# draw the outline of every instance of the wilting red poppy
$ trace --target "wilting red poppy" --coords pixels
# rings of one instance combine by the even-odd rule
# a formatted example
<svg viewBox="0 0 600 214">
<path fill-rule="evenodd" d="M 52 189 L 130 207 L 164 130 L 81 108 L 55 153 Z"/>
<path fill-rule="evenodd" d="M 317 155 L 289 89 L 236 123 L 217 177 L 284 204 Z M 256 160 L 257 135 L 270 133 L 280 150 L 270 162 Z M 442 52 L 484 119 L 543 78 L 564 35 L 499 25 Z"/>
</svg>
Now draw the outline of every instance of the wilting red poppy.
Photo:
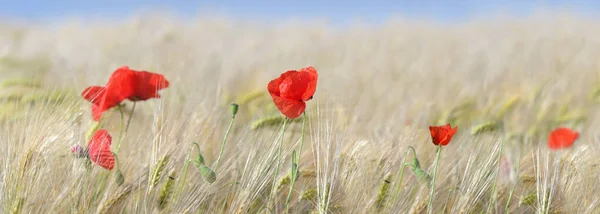
<svg viewBox="0 0 600 214">
<path fill-rule="evenodd" d="M 548 143 L 549 148 L 554 150 L 571 147 L 575 141 L 579 136 L 579 133 L 572 130 L 568 128 L 561 128 L 563 127 L 555 129 L 551 132 L 549 136 Z"/>
<path fill-rule="evenodd" d="M 112 138 L 105 129 L 101 129 L 96 132 L 90 141 L 88 145 L 88 154 L 91 161 L 100 166 L 108 170 L 112 170 L 115 164 L 115 158 L 113 154 L 110 150 L 110 146 L 111 144 Z"/>
<path fill-rule="evenodd" d="M 453 136 L 456 132 L 458 127 L 451 128 L 450 124 L 448 124 L 444 126 L 429 126 L 429 128 L 431 135 L 433 144 L 445 146 L 446 145 L 450 142 Z"/>
<path fill-rule="evenodd" d="M 107 110 L 118 105 L 124 100 L 127 99 L 134 101 L 141 101 L 153 98 L 159 98 L 158 90 L 164 89 L 169 86 L 169 82 L 165 79 L 163 75 L 153 73 L 145 71 L 136 71 L 131 69 L 127 66 L 123 66 L 114 71 L 109 80 L 105 86 L 92 86 L 87 88 L 82 92 L 82 96 L 93 104 L 92 107 L 92 113 L 94 120 L 99 120 L 102 114 Z"/>
<path fill-rule="evenodd" d="M 310 66 L 297 71 L 298 70 L 291 70 L 287 71 L 277 78 L 269 82 L 268 86 L 268 90 L 276 106 L 282 114 L 291 119 L 299 117 L 304 111 L 306 107 L 305 102 L 311 99 L 316 90 L 318 75 L 317 71 L 314 67 Z"/>
</svg>

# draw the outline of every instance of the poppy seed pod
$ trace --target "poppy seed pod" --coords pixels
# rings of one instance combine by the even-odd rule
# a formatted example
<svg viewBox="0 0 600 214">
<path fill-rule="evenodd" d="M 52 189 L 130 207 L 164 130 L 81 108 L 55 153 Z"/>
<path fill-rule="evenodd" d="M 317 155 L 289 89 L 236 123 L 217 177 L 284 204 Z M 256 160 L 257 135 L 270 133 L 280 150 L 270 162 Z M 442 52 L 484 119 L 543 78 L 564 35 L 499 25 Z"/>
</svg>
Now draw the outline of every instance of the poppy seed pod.
<svg viewBox="0 0 600 214">
<path fill-rule="evenodd" d="M 231 103 L 233 104 L 230 104 L 230 110 L 233 118 L 234 117 L 235 117 L 238 111 L 239 107 L 239 105 L 235 103 Z"/>
<path fill-rule="evenodd" d="M 120 186 L 123 184 L 125 179 L 124 176 L 120 170 L 117 170 L 115 179 L 116 183 Z"/>
</svg>

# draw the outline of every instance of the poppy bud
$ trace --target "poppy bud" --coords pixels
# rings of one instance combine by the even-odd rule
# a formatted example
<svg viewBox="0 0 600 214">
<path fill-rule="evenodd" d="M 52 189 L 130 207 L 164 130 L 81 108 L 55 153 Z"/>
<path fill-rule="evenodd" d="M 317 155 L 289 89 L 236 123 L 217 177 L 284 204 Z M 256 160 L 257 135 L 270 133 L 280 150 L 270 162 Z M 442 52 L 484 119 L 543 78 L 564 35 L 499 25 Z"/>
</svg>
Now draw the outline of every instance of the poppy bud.
<svg viewBox="0 0 600 214">
<path fill-rule="evenodd" d="M 230 110 L 233 118 L 234 117 L 235 117 L 238 111 L 239 105 L 235 103 L 232 103 L 230 106 Z"/>
<path fill-rule="evenodd" d="M 84 150 L 80 145 L 76 144 L 71 147 L 71 151 L 77 158 L 81 158 L 85 157 L 85 152 Z"/>
<path fill-rule="evenodd" d="M 411 168 L 411 170 L 415 175 L 416 176 L 418 181 L 424 183 L 428 188 L 432 188 L 431 186 L 432 178 L 429 174 L 420 168 L 418 168 L 414 167 L 416 168 Z"/>
<path fill-rule="evenodd" d="M 193 160 L 193 163 L 198 167 L 202 165 L 205 165 L 205 161 L 204 161 L 203 157 L 199 151 L 197 157 L 197 158 Z"/>
<path fill-rule="evenodd" d="M 216 179 L 216 175 L 214 171 L 208 167 L 204 165 L 199 165 L 201 166 L 197 166 L 199 170 L 201 175 L 204 179 L 206 181 L 210 183 L 213 183 Z"/>
<path fill-rule="evenodd" d="M 420 168 L 420 163 L 417 157 L 415 156 L 412 162 L 412 167 L 416 168 Z"/>
<path fill-rule="evenodd" d="M 125 180 L 124 176 L 120 170 L 117 170 L 115 179 L 116 183 L 120 186 L 124 183 L 124 178 Z"/>
</svg>

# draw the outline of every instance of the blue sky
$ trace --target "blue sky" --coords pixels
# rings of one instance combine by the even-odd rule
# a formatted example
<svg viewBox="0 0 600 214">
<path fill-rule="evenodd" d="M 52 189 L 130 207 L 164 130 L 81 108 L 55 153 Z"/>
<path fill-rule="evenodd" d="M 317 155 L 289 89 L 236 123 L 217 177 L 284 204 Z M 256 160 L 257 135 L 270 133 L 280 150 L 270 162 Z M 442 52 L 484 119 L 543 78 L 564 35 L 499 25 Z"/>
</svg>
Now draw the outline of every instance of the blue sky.
<svg viewBox="0 0 600 214">
<path fill-rule="evenodd" d="M 359 18 L 366 21 L 380 21 L 392 16 L 398 16 L 406 18 L 423 18 L 441 21 L 461 21 L 473 16 L 483 16 L 503 11 L 519 15 L 528 14 L 536 9 L 543 8 L 553 8 L 595 15 L 596 11 L 600 11 L 600 1 L 586 0 L 572 0 L 568 1 L 548 0 L 543 1 L 537 0 L 405 0 L 374 0 L 370 1 L 346 0 L 332 0 L 328 1 L 308 0 L 299 1 L 289 0 L 228 0 L 218 1 L 201 0 L 197 1 L 187 0 L 120 0 L 53 0 L 0 0 L 0 17 L 20 20 L 37 21 L 45 21 L 77 16 L 114 19 L 125 18 L 135 13 L 149 9 L 158 9 L 168 11 L 175 15 L 183 17 L 191 17 L 197 14 L 213 13 L 242 18 L 258 19 L 271 21 L 292 18 L 324 18 L 333 22 L 342 22 Z"/>
</svg>

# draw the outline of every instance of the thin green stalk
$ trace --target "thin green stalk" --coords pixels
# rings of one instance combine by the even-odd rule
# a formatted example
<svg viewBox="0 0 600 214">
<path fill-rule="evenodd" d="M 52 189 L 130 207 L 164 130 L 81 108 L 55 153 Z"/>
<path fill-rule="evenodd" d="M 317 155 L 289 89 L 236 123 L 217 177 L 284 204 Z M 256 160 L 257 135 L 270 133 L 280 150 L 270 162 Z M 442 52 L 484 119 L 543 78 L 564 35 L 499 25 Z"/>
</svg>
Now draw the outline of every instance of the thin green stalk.
<svg viewBox="0 0 600 214">
<path fill-rule="evenodd" d="M 285 212 L 286 214 L 289 213 L 289 204 L 291 200 L 291 196 L 293 191 L 293 187 L 295 183 L 296 179 L 295 180 L 295 176 L 292 176 L 289 190 L 287 198 L 286 197 Z"/>
<path fill-rule="evenodd" d="M 510 190 L 508 198 L 505 209 L 505 213 L 509 213 L 509 206 L 514 192 L 515 188 L 517 185 L 519 181 L 519 177 L 520 167 L 520 157 L 517 164 L 516 173 L 517 171 L 517 178 L 514 185 L 512 185 L 511 190 Z"/>
<path fill-rule="evenodd" d="M 119 105 L 118 110 L 119 108 L 120 116 L 120 120 L 121 122 L 120 127 L 120 131 L 116 147 L 115 153 L 118 153 L 120 150 L 120 146 L 125 134 L 127 133 L 132 117 L 137 102 L 133 102 L 132 110 L 131 110 L 126 126 L 124 123 L 125 121 L 124 117 L 123 106 Z"/>
<path fill-rule="evenodd" d="M 297 169 L 299 172 L 300 168 L 300 164 L 299 164 L 301 159 L 303 146 L 304 142 L 305 130 L 306 119 L 307 120 L 306 112 L 304 112 L 303 115 L 302 131 L 300 143 L 299 154 L 298 152 Z M 288 193 L 288 195 L 286 199 L 286 207 L 285 209 L 287 214 L 289 211 L 289 204 L 291 200 L 292 191 L 295 184 L 296 178 L 296 176 L 292 176 L 290 185 L 290 189 Z"/>
<path fill-rule="evenodd" d="M 413 153 L 414 158 L 416 158 L 416 153 L 415 149 L 411 146 L 409 146 L 406 150 L 405 155 L 402 160 L 401 165 L 401 169 L 398 174 L 398 183 L 396 188 L 396 192 L 394 196 L 392 201 L 396 201 L 399 196 L 401 189 L 401 184 L 402 184 L 405 167 L 407 166 L 406 162 L 406 158 L 411 150 Z"/>
<path fill-rule="evenodd" d="M 281 138 L 279 142 L 278 149 L 277 158 L 277 162 L 274 174 L 274 177 L 272 187 L 272 195 L 270 200 L 274 200 L 276 197 L 276 193 L 277 187 L 276 182 L 277 184 L 277 179 L 279 171 L 280 164 L 281 160 L 281 156 L 283 145 L 285 130 L 289 119 L 287 118 L 286 117 L 282 126 L 281 133 Z"/>
<path fill-rule="evenodd" d="M 120 170 L 119 160 L 117 154 L 113 152 L 113 157 L 114 155 L 117 170 Z"/>
<path fill-rule="evenodd" d="M 133 116 L 134 111 L 136 107 L 136 103 L 138 102 L 134 101 L 132 107 L 132 109 L 129 116 L 126 127 L 125 132 L 126 133 L 127 133 L 131 120 Z"/>
<path fill-rule="evenodd" d="M 220 160 L 224 151 L 224 150 L 228 136 L 233 125 L 235 119 L 235 115 L 233 115 L 229 125 L 222 142 L 219 154 L 214 167 L 213 167 L 215 172 L 216 172 L 219 165 Z"/>
<path fill-rule="evenodd" d="M 190 144 L 190 148 L 186 158 L 184 167 L 183 176 L 181 183 L 180 188 L 178 192 L 178 198 L 181 193 L 182 193 L 185 183 L 190 162 L 191 162 L 190 155 L 190 154 L 193 150 L 193 148 L 194 144 L 197 148 L 198 152 L 200 152 L 200 148 L 198 144 L 195 142 L 193 142 L 191 146 Z"/>
<path fill-rule="evenodd" d="M 427 213 L 430 214 L 432 213 L 433 208 L 432 208 L 434 196 L 436 179 L 437 175 L 437 170 L 439 162 L 441 152 L 442 148 L 442 145 L 439 145 L 437 149 L 437 151 L 434 168 L 432 182 L 430 188 L 430 195 L 427 209 Z"/>
<path fill-rule="evenodd" d="M 491 209 L 493 203 L 495 203 L 495 195 L 497 183 L 498 175 L 500 170 L 501 162 L 502 157 L 504 148 L 504 139 L 501 139 L 501 145 L 500 152 L 498 156 L 498 164 L 496 174 L 495 182 L 494 182 L 492 187 L 492 191 L 486 212 L 486 213 L 490 213 L 490 209 Z"/>
<path fill-rule="evenodd" d="M 300 162 L 302 155 L 304 141 L 305 131 L 306 120 L 307 120 L 306 112 L 304 112 L 303 115 L 302 132 L 301 137 L 300 146 L 298 154 L 298 163 L 300 163 Z M 298 166 L 298 171 L 300 167 L 300 165 L 299 164 Z"/>
<path fill-rule="evenodd" d="M 120 130 L 115 151 L 115 153 L 118 153 L 120 149 L 120 145 L 124 134 L 125 119 L 124 118 L 123 106 L 119 105 L 118 107 L 120 114 Z"/>
</svg>

